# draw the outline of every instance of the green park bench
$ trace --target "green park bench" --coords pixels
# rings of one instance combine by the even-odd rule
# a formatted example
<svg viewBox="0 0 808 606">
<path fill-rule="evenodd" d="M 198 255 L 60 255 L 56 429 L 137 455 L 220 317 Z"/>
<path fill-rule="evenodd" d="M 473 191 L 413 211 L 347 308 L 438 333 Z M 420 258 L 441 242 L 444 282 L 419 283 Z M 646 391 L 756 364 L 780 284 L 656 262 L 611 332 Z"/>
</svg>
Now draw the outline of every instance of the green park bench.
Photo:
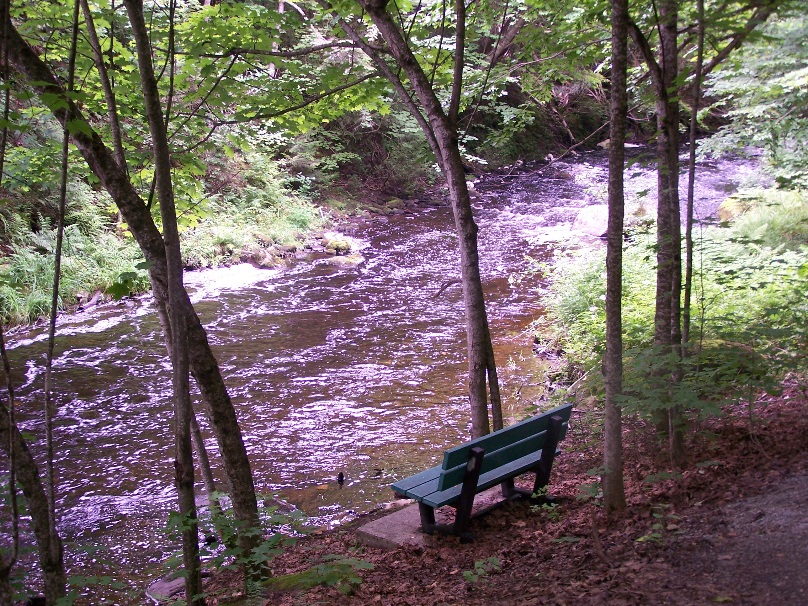
<svg viewBox="0 0 808 606">
<path fill-rule="evenodd" d="M 465 540 L 472 540 L 465 530 L 470 519 L 475 495 L 498 484 L 502 486 L 502 495 L 507 500 L 535 494 L 547 486 L 559 442 L 565 438 L 573 404 L 567 404 L 445 451 L 442 464 L 394 483 L 391 487 L 397 496 L 418 500 L 422 530 L 429 535 L 438 532 L 455 534 Z M 444 527 L 436 524 L 434 509 L 448 505 L 457 509 L 453 526 Z M 514 485 L 514 478 L 526 472 L 536 473 L 533 491 L 519 490 Z"/>
</svg>

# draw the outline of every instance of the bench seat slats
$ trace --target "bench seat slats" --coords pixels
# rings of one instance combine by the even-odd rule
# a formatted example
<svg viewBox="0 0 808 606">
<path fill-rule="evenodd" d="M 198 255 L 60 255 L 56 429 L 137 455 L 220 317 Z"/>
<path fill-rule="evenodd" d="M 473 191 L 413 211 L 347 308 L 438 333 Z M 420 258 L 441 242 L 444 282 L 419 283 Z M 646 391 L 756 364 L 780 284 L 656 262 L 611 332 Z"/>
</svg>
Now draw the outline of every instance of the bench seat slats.
<svg viewBox="0 0 808 606">
<path fill-rule="evenodd" d="M 477 492 L 481 492 L 499 484 L 505 479 L 514 477 L 535 468 L 538 464 L 541 457 L 541 451 L 530 454 L 481 475 L 477 485 Z M 435 491 L 430 494 L 425 494 L 422 498 L 423 503 L 435 508 L 441 507 L 450 504 L 458 499 L 463 485 L 457 485 L 445 490 L 437 490 L 437 483 L 435 483 Z M 418 488 L 426 488 L 430 483 Z"/>
<path fill-rule="evenodd" d="M 391 485 L 391 487 L 395 493 L 405 495 L 412 489 L 432 479 L 437 480 L 442 470 L 441 466 L 437 466 L 414 475 L 397 481 Z"/>
<path fill-rule="evenodd" d="M 530 418 L 500 430 L 472 440 L 463 444 L 449 449 L 444 453 L 443 468 L 448 470 L 467 463 L 469 450 L 474 447 L 481 447 L 488 454 L 533 435 L 546 431 L 550 425 L 550 417 L 560 415 L 565 423 L 569 420 L 572 406 L 567 404 L 548 411 L 539 416 Z"/>
</svg>

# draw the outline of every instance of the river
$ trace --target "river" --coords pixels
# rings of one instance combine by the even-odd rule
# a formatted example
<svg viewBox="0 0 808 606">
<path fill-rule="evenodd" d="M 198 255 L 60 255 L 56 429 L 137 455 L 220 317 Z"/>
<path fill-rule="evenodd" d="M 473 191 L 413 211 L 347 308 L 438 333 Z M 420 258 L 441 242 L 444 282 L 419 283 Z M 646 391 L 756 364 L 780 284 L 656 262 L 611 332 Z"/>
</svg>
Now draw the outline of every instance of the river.
<svg viewBox="0 0 808 606">
<path fill-rule="evenodd" d="M 436 463 L 442 449 L 468 439 L 469 421 L 465 395 L 465 336 L 460 286 L 442 287 L 459 277 L 454 226 L 448 205 L 352 223 L 347 229 L 365 260 L 356 267 L 335 267 L 323 255 L 313 255 L 282 271 L 241 266 L 187 274 L 188 289 L 211 340 L 237 410 L 258 488 L 263 493 L 274 493 L 305 511 L 316 525 L 334 525 L 391 499 L 390 482 Z M 148 581 L 163 573 L 163 563 L 174 548 L 162 530 L 174 505 L 170 370 L 149 296 L 105 304 L 59 320 L 53 380 L 56 405 L 55 446 L 58 479 L 59 529 L 66 542 L 66 559 L 72 575 L 106 575 L 126 582 L 126 589 L 101 586 L 85 590 L 93 603 L 139 604 Z M 605 152 L 591 152 L 547 167 L 538 165 L 487 175 L 476 184 L 475 215 L 479 223 L 481 267 L 508 421 L 520 417 L 544 392 L 527 325 L 541 313 L 541 276 L 514 281 L 529 265 L 527 258 L 550 260 L 556 248 L 598 239 L 570 228 L 579 209 L 603 203 L 606 183 Z M 45 330 L 35 327 L 13 334 L 9 343 L 22 426 L 41 460 L 44 430 L 42 415 Z M 755 175 L 752 162 L 726 160 L 699 167 L 699 212 L 710 214 L 719 200 Z M 629 198 L 644 206 L 636 192 L 655 188 L 654 170 L 638 163 L 629 172 Z M 31 555 L 18 570 L 29 582 L 36 582 Z M 215 441 L 201 419 L 210 452 L 215 454 Z M 344 487 L 335 482 L 339 471 L 345 475 Z"/>
</svg>

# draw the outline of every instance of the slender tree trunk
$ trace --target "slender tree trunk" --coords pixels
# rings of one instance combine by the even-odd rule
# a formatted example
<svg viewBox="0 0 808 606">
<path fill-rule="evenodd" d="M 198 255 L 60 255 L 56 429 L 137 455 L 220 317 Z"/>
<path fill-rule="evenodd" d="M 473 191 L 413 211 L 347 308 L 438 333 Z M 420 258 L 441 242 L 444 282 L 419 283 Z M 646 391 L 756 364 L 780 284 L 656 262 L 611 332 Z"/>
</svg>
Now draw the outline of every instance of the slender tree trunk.
<svg viewBox="0 0 808 606">
<path fill-rule="evenodd" d="M 67 580 L 65 572 L 62 543 L 52 524 L 52 509 L 37 466 L 14 420 L 15 397 L 11 377 L 11 370 L 0 325 L 0 351 L 6 383 L 6 391 L 9 397 L 9 409 L 0 400 L 0 445 L 9 458 L 10 470 L 12 514 L 13 557 L 3 565 L 3 594 L 8 590 L 8 578 L 16 556 L 18 537 L 16 484 L 19 483 L 27 503 L 27 511 L 36 540 L 45 599 L 47 606 L 53 606 L 66 595 Z M 12 60 L 10 56 L 8 40 L 14 31 L 9 16 L 9 0 L 1 0 L 0 13 L 2 35 L 0 39 L 0 55 L 2 59 L 2 77 L 5 82 L 10 82 Z M 7 130 L 4 125 L 2 139 L 2 148 L 0 155 L 0 180 L 3 175 Z M 8 89 L 5 90 L 4 119 L 8 123 Z"/>
<path fill-rule="evenodd" d="M 693 100 L 691 107 L 691 114 L 689 138 L 689 151 L 687 212 L 685 238 L 686 258 L 685 268 L 682 331 L 683 354 L 687 356 L 690 339 L 692 286 L 693 278 L 693 247 L 694 201 L 698 116 L 701 98 L 701 82 L 702 76 L 705 27 L 704 18 L 704 0 L 697 0 L 697 10 L 698 14 L 697 55 L 694 77 Z"/>
<path fill-rule="evenodd" d="M 61 165 L 60 185 L 57 222 L 57 233 L 54 257 L 54 272 L 52 284 L 52 293 L 49 323 L 44 384 L 45 400 L 45 412 L 46 449 L 45 461 L 46 491 L 48 510 L 48 523 L 51 536 L 50 546 L 56 551 L 61 547 L 57 530 L 56 507 L 56 476 L 54 464 L 53 422 L 56 415 L 56 408 L 52 398 L 52 366 L 56 333 L 56 321 L 58 312 L 59 290 L 61 278 L 61 265 L 64 234 L 64 219 L 66 207 L 68 172 L 69 133 L 65 124 L 62 134 Z M 73 92 L 78 32 L 79 9 L 78 0 L 75 0 L 73 9 L 70 48 L 68 63 L 68 90 Z M 55 551 L 51 555 L 51 559 L 56 560 L 61 556 Z"/>
<path fill-rule="evenodd" d="M 660 63 L 657 62 L 647 40 L 634 23 L 629 23 L 629 32 L 642 54 L 650 72 L 656 96 L 657 126 L 658 199 L 657 222 L 657 263 L 654 329 L 654 345 L 663 363 L 657 374 L 662 383 L 681 381 L 681 366 L 679 362 L 681 355 L 681 230 L 678 189 L 678 117 L 678 101 L 670 96 L 674 93 L 678 68 L 677 29 L 677 6 L 675 0 L 665 0 L 659 4 Z M 669 385 L 667 393 L 660 398 L 665 407 L 656 418 L 657 431 L 668 438 L 671 460 L 678 465 L 684 460 L 683 435 L 679 410 L 673 401 L 673 386 Z"/>
<path fill-rule="evenodd" d="M 20 519 L 18 501 L 16 473 L 16 462 L 14 439 L 4 442 L 9 461 L 8 488 L 8 493 L 7 497 L 9 505 L 11 547 L 6 554 L 0 555 L 0 604 L 12 604 L 12 590 L 10 582 L 10 575 L 17 562 L 19 551 L 19 523 Z M 5 347 L 3 321 L 0 317 L 0 350 L 6 383 L 6 391 L 9 403 L 7 423 L 9 427 L 16 427 L 15 410 L 15 396 L 10 374 L 10 365 Z M 10 110 L 10 89 L 8 85 L 3 92 L 3 126 L 0 130 L 0 190 L 2 190 L 8 135 L 8 129 Z M 0 66 L 2 79 L 8 82 L 8 64 L 6 52 L 1 54 L 0 61 Z M 3 20 L 3 26 L 2 37 L 6 35 L 5 20 Z M 5 3 L 1 10 L 6 11 Z"/>
<path fill-rule="evenodd" d="M 494 352 L 488 323 L 486 322 L 487 341 L 486 346 L 486 350 L 487 372 L 491 403 L 492 426 L 493 432 L 504 428 L 501 398 Z"/>
<path fill-rule="evenodd" d="M 622 513 L 626 506 L 623 473 L 623 456 L 621 410 L 617 400 L 622 391 L 623 357 L 622 332 L 622 259 L 624 216 L 624 188 L 625 138 L 627 107 L 627 58 L 628 0 L 612 0 L 612 57 L 611 80 L 608 200 L 606 312 L 606 353 L 604 359 L 605 389 L 604 470 L 602 481 L 605 507 L 608 514 Z"/>
<path fill-rule="evenodd" d="M 113 87 L 104 59 L 101 46 L 94 23 L 93 17 L 87 0 L 80 0 L 85 21 L 87 33 L 93 53 L 93 57 L 107 104 L 108 118 L 113 144 L 114 155 L 119 166 L 126 172 L 127 166 L 123 144 L 122 132 L 117 107 L 117 103 Z"/>
<path fill-rule="evenodd" d="M 252 475 L 240 428 L 217 362 L 210 347 L 206 333 L 186 293 L 177 303 L 188 331 L 188 348 L 191 371 L 200 389 L 203 402 L 220 449 L 236 519 L 240 522 L 239 544 L 245 554 L 249 554 L 262 538 L 250 530 L 259 527 L 257 503 Z M 103 186 L 114 200 L 150 266 L 149 271 L 156 307 L 165 331 L 168 324 L 167 307 L 168 303 L 166 254 L 162 238 L 154 223 L 149 210 L 98 135 L 93 131 L 89 134 L 73 132 L 73 142 Z M 87 122 L 72 100 L 65 99 L 64 91 L 51 71 L 9 22 L 7 39 L 2 42 L 8 52 L 11 69 L 24 78 L 41 95 L 50 94 L 65 101 L 64 105 L 51 107 L 54 114 L 62 124 L 66 119 Z"/>
<path fill-rule="evenodd" d="M 160 204 L 166 255 L 168 290 L 168 302 L 175 415 L 174 423 L 175 439 L 175 482 L 177 487 L 179 512 L 184 522 L 182 535 L 185 576 L 186 601 L 189 605 L 201 604 L 201 575 L 199 555 L 197 516 L 194 489 L 194 472 L 191 433 L 191 421 L 193 414 L 190 396 L 186 319 L 180 308 L 180 302 L 186 295 L 183 284 L 183 267 L 172 180 L 170 153 L 162 107 L 152 61 L 152 51 L 144 18 L 142 0 L 124 0 L 137 50 L 138 64 L 153 149 L 157 195 Z"/>
<path fill-rule="evenodd" d="M 456 128 L 449 116 L 456 116 L 458 104 L 455 100 L 461 88 L 462 55 L 456 46 L 455 77 L 448 115 L 444 111 L 425 73 L 417 61 L 398 27 L 386 9 L 384 0 L 359 0 L 360 4 L 370 17 L 400 68 L 407 77 L 424 112 L 427 136 L 434 144 L 434 149 L 448 185 L 460 250 L 462 286 L 466 317 L 469 375 L 468 385 L 472 422 L 472 438 L 489 433 L 490 429 L 488 410 L 486 377 L 496 378 L 496 374 L 488 371 L 493 365 L 493 348 L 489 351 L 490 339 L 480 273 L 477 240 L 478 229 L 473 217 L 468 189 L 458 144 Z M 458 23 L 459 46 L 462 41 L 462 26 Z M 498 392 L 498 386 L 491 390 Z"/>
<path fill-rule="evenodd" d="M 66 593 L 67 582 L 64 565 L 62 543 L 58 535 L 53 535 L 50 531 L 48 500 L 41 479 L 38 467 L 32 456 L 22 435 L 17 428 L 9 423 L 9 409 L 0 401 L 0 443 L 8 456 L 13 448 L 17 480 L 27 501 L 27 513 L 30 518 L 37 544 L 38 555 L 44 583 L 44 593 L 47 606 L 54 606 Z"/>
<path fill-rule="evenodd" d="M 680 361 L 682 352 L 681 345 L 681 283 L 682 279 L 681 226 L 679 190 L 679 105 L 674 93 L 678 76 L 678 48 L 677 44 L 678 10 L 677 0 L 663 0 L 659 5 L 662 80 L 665 88 L 664 100 L 659 104 L 661 110 L 660 133 L 665 133 L 658 140 L 660 186 L 665 203 L 660 202 L 660 213 L 668 212 L 667 232 L 659 237 L 664 241 L 666 262 L 669 266 L 658 278 L 658 293 L 667 290 L 666 300 L 658 299 L 657 304 L 668 305 L 667 343 L 675 358 L 675 366 L 672 370 L 672 380 L 679 383 L 682 378 Z M 685 461 L 681 408 L 673 403 L 668 410 L 668 424 L 667 431 L 671 458 L 675 465 L 682 465 Z M 660 331 L 665 329 L 660 325 Z"/>
<path fill-rule="evenodd" d="M 191 419 L 191 432 L 199 466 L 207 494 L 208 504 L 211 520 L 217 528 L 221 510 L 217 496 L 217 489 L 210 462 L 203 436 L 195 415 Z"/>
</svg>

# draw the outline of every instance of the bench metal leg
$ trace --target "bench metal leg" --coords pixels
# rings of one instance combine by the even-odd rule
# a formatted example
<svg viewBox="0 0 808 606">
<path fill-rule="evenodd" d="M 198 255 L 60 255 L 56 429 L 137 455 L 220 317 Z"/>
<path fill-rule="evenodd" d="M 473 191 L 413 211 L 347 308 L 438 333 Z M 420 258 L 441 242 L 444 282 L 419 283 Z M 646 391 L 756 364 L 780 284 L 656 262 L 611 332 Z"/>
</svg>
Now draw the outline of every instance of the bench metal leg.
<svg viewBox="0 0 808 606">
<path fill-rule="evenodd" d="M 536 473 L 533 493 L 535 494 L 548 485 L 553 463 L 563 427 L 563 419 L 559 416 L 551 417 L 546 439 Z"/>
<path fill-rule="evenodd" d="M 470 450 L 459 502 L 457 508 L 454 529 L 455 534 L 462 537 L 470 519 L 473 505 L 474 497 L 477 491 L 477 486 L 481 470 L 484 454 L 484 449 L 477 447 L 470 448 Z"/>
<path fill-rule="evenodd" d="M 514 500 L 520 498 L 531 497 L 533 493 L 531 491 L 515 487 L 513 478 L 501 482 L 501 493 L 504 499 L 509 500 Z"/>
<path fill-rule="evenodd" d="M 501 483 L 501 492 L 502 496 L 506 499 L 510 499 L 516 496 L 519 493 L 515 487 L 513 479 L 508 479 Z"/>
<path fill-rule="evenodd" d="M 433 534 L 435 531 L 435 516 L 433 508 L 419 501 L 419 509 L 422 531 L 426 534 Z"/>
</svg>

